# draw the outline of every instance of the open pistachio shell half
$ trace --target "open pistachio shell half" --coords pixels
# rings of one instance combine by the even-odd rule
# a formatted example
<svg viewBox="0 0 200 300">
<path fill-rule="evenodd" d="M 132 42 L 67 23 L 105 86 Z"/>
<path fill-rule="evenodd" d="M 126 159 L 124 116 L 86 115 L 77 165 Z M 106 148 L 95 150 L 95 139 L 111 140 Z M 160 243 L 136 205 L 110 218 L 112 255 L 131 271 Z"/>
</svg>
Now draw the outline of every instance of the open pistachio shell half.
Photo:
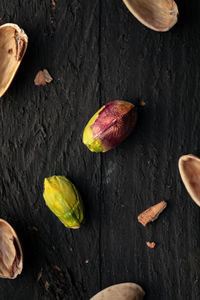
<svg viewBox="0 0 200 300">
<path fill-rule="evenodd" d="M 199 207 L 200 205 L 200 159 L 197 157 L 191 154 L 187 155 L 184 155 L 180 157 L 179 162 L 179 169 L 182 180 L 189 194 L 194 201 Z"/>
<path fill-rule="evenodd" d="M 23 255 L 21 246 L 18 237 L 16 233 L 9 223 L 2 219 L 0 219 L 0 278 L 3 278 L 14 279 L 22 272 L 23 264 Z"/>
<path fill-rule="evenodd" d="M 138 285 L 134 283 L 128 282 L 127 283 L 123 283 L 111 286 L 103 290 L 90 299 L 91 300 L 142 300 L 145 294 L 144 290 Z"/>
<path fill-rule="evenodd" d="M 19 67 L 26 50 L 28 42 L 28 38 L 24 31 L 17 25 L 12 23 L 8 23 L 0 26 L 0 97 L 2 97 L 9 87 Z"/>
<path fill-rule="evenodd" d="M 123 1 L 131 13 L 143 24 L 149 28 L 159 32 L 167 31 L 171 28 L 177 23 L 178 13 L 178 9 L 177 5 L 174 0 L 123 0 Z"/>
</svg>

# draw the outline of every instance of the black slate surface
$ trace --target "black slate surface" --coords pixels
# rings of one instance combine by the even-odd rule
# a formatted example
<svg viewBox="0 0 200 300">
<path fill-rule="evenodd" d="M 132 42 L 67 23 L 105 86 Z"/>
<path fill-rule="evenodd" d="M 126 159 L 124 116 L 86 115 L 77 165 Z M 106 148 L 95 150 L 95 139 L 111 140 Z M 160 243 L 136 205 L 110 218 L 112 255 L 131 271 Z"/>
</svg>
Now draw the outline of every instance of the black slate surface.
<svg viewBox="0 0 200 300">
<path fill-rule="evenodd" d="M 177 167 L 178 156 L 187 153 L 199 154 L 200 106 L 199 102 L 200 88 L 199 62 L 200 56 L 200 1 L 179 1 L 180 17 L 178 24 L 168 33 L 158 33 L 145 28 L 129 12 L 120 0 L 57 0 L 55 8 L 49 0 L 1 0 L 0 5 L 0 23 L 13 22 L 24 28 L 29 37 L 28 49 L 21 66 L 10 88 L 0 103 L 0 217 L 9 221 L 16 230 L 24 248 L 24 269 L 22 275 L 12 281 L 0 279 L 0 300 L 34 300 L 38 299 L 87 300 L 101 289 L 113 284 L 128 281 L 139 283 L 146 291 L 146 300 L 200 300 L 200 265 L 199 261 L 200 233 L 200 210 L 189 197 L 180 179 Z M 105 154 L 92 154 L 81 142 L 83 128 L 91 116 L 105 103 L 114 99 L 125 99 L 137 104 L 140 99 L 146 101 L 147 105 L 139 110 L 139 118 L 136 130 L 120 147 Z M 67 230 L 45 205 L 42 195 L 44 177 L 56 174 L 65 175 L 73 181 L 81 192 L 86 208 L 86 222 L 79 231 Z M 167 209 L 158 220 L 144 228 L 137 221 L 137 215 L 146 208 L 163 200 L 168 202 Z M 35 75 L 41 68 L 47 68 L 55 80 L 45 87 L 36 87 L 33 82 Z M 147 248 L 146 240 L 154 240 L 158 245 L 154 250 Z M 40 281 L 35 280 L 42 267 L 43 271 Z M 45 282 L 49 282 L 49 290 L 45 290 Z M 55 266 L 63 270 L 61 276 Z"/>
</svg>

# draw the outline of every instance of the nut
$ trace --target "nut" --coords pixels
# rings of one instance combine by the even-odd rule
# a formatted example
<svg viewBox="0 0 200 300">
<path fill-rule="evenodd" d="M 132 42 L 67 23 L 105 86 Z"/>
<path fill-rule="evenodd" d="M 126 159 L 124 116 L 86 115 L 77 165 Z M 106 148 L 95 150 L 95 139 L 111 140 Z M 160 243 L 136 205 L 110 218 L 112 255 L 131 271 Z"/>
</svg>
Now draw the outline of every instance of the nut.
<svg viewBox="0 0 200 300">
<path fill-rule="evenodd" d="M 144 226 L 145 226 L 150 222 L 152 222 L 157 219 L 164 209 L 166 208 L 167 204 L 165 201 L 161 201 L 161 202 L 153 206 L 152 206 L 146 210 L 141 213 L 138 217 L 138 221 Z"/>
<path fill-rule="evenodd" d="M 90 300 L 142 300 L 145 294 L 145 293 L 141 286 L 138 285 L 134 283 L 129 282 L 127 283 L 123 283 L 111 286 L 103 290 L 91 298 Z"/>
<path fill-rule="evenodd" d="M 171 28 L 177 23 L 178 13 L 178 9 L 177 5 L 174 0 L 123 0 L 123 1 L 129 10 L 141 23 L 149 28 L 154 30 L 164 32 L 162 31 L 167 31 Z"/>
<path fill-rule="evenodd" d="M 16 233 L 9 223 L 2 219 L 0 219 L 0 278 L 5 278 L 12 279 L 16 278 L 19 274 L 21 274 L 23 266 L 23 255 L 21 246 L 18 237 Z"/>
<path fill-rule="evenodd" d="M 81 197 L 78 191 L 75 187 L 70 180 L 63 176 L 54 176 L 47 178 L 45 178 L 44 183 L 44 190 L 43 194 L 46 204 L 49 208 L 60 220 L 65 226 L 69 228 L 76 229 L 80 228 L 80 225 L 83 221 L 84 217 L 83 210 L 83 206 Z"/>
<path fill-rule="evenodd" d="M 2 97 L 9 87 L 20 65 L 28 44 L 28 37 L 24 32 L 17 24 L 8 23 L 0 26 L 0 97 Z"/>
<path fill-rule="evenodd" d="M 192 154 L 187 154 L 189 155 L 184 155 L 180 157 L 179 162 L 179 169 L 182 180 L 189 194 L 194 201 L 199 207 L 200 205 L 200 159 Z"/>
<path fill-rule="evenodd" d="M 83 143 L 93 152 L 105 152 L 117 146 L 124 140 L 128 137 L 133 130 L 135 126 L 137 118 L 137 112 L 135 106 L 131 103 L 124 101 L 117 100 L 108 103 L 101 108 L 90 120 L 85 128 L 83 135 Z"/>
</svg>

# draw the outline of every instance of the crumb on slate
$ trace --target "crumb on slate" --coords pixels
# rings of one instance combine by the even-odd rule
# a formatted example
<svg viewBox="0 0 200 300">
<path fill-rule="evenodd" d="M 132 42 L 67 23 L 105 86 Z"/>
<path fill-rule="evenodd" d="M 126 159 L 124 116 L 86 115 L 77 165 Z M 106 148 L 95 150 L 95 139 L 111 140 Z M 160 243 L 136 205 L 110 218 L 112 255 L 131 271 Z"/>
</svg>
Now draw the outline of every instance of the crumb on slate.
<svg viewBox="0 0 200 300">
<path fill-rule="evenodd" d="M 146 105 L 146 102 L 142 100 L 140 102 L 139 100 L 139 105 L 142 106 L 142 107 Z"/>
<path fill-rule="evenodd" d="M 46 291 L 50 290 L 49 289 L 50 284 L 48 283 L 50 282 L 46 281 L 44 286 Z"/>
<path fill-rule="evenodd" d="M 38 282 L 41 278 L 42 277 L 43 269 L 42 267 L 38 273 L 36 281 Z"/>
<path fill-rule="evenodd" d="M 56 265 L 53 265 L 52 268 L 54 270 L 57 272 L 59 281 L 62 283 L 66 282 L 65 281 L 63 273 L 61 269 L 61 268 Z"/>
<path fill-rule="evenodd" d="M 32 226 L 32 230 L 35 230 L 33 231 L 38 232 L 38 228 L 36 226 Z"/>
<path fill-rule="evenodd" d="M 155 242 L 146 242 L 146 244 L 148 247 L 152 249 L 155 248 L 156 244 Z"/>
<path fill-rule="evenodd" d="M 56 265 L 53 265 L 52 268 L 53 269 L 59 272 L 61 272 L 61 268 Z"/>
<path fill-rule="evenodd" d="M 52 0 L 51 3 L 53 8 L 57 7 L 56 6 L 56 4 L 55 0 Z"/>
</svg>

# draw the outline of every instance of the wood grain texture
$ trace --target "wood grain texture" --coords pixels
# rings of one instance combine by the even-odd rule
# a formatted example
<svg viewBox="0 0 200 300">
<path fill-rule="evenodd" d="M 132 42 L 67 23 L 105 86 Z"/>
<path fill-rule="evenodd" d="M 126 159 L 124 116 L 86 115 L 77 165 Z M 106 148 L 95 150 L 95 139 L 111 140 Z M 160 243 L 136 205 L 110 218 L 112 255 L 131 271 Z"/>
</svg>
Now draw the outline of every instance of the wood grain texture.
<svg viewBox="0 0 200 300">
<path fill-rule="evenodd" d="M 179 156 L 188 153 L 200 155 L 199 120 L 200 108 L 199 102 L 200 86 L 199 60 L 200 42 L 200 3 L 194 0 L 178 2 L 180 9 L 179 23 L 168 33 L 156 33 L 144 27 L 130 14 L 121 0 L 57 0 L 54 8 L 50 0 L 17 0 L 9 1 L 1 0 L 0 7 L 1 24 L 12 21 L 23 28 L 29 36 L 29 46 L 21 66 L 10 88 L 0 103 L 0 197 L 0 217 L 6 219 L 16 230 L 23 245 L 25 258 L 23 274 L 13 281 L 0 280 L 0 300 L 28 300 L 46 299 L 87 300 L 100 290 L 112 284 L 128 281 L 136 282 L 144 288 L 147 300 L 196 300 L 200 298 L 200 272 L 197 266 L 198 258 L 193 257 L 194 250 L 200 248 L 200 210 L 189 197 L 180 179 L 177 166 Z M 90 117 L 105 103 L 116 98 L 132 101 L 136 105 L 140 99 L 146 101 L 147 105 L 139 110 L 139 118 L 136 130 L 120 147 L 105 154 L 93 154 L 81 143 L 82 131 Z M 67 176 L 74 182 L 82 194 L 86 208 L 86 222 L 78 232 L 66 229 L 45 205 L 42 196 L 43 178 L 54 174 Z M 146 208 L 163 200 L 168 201 L 168 206 L 158 220 L 144 228 L 137 221 L 137 215 Z M 36 87 L 33 82 L 37 72 L 45 67 L 55 80 L 45 87 Z M 145 245 L 148 240 L 156 242 L 156 249 L 150 249 Z M 39 283 L 35 280 L 42 267 L 43 272 Z M 62 270 L 63 277 L 54 269 L 55 264 Z M 49 290 L 45 290 L 45 281 L 49 282 Z"/>
</svg>

